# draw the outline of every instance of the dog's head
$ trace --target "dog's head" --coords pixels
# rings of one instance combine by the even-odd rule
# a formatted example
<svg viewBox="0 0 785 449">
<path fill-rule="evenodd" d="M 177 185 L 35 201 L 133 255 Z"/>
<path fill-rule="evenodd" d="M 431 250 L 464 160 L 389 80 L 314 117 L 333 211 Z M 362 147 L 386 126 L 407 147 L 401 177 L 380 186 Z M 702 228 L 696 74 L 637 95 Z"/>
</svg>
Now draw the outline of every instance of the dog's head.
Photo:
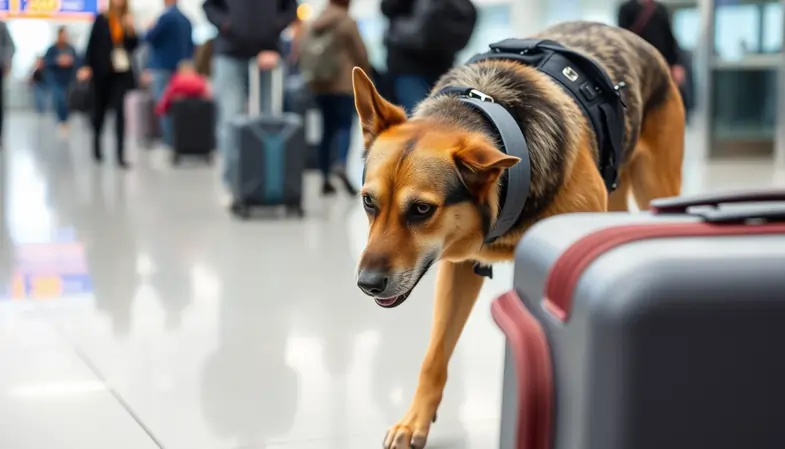
<svg viewBox="0 0 785 449">
<path fill-rule="evenodd" d="M 498 201 L 498 180 L 504 169 L 511 167 L 520 160 L 498 150 L 490 139 L 479 133 L 468 131 L 447 120 L 420 118 L 408 120 L 404 111 L 381 97 L 372 83 L 361 69 L 355 67 L 353 76 L 355 103 L 362 127 L 366 151 L 364 184 L 361 191 L 362 202 L 370 223 L 369 239 L 358 266 L 358 286 L 382 307 L 393 307 L 402 303 L 432 264 L 441 259 L 460 261 L 467 259 L 480 248 L 486 231 L 495 217 Z"/>
</svg>

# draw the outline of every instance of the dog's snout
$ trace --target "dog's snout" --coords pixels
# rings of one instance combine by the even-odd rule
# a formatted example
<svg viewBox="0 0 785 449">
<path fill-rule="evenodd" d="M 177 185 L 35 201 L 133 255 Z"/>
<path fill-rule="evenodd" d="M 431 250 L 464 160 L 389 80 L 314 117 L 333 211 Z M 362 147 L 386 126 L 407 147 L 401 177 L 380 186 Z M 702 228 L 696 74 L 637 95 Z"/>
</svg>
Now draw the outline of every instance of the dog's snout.
<svg viewBox="0 0 785 449">
<path fill-rule="evenodd" d="M 372 296 L 376 296 L 382 293 L 387 287 L 389 279 L 389 276 L 384 272 L 376 270 L 361 270 L 358 276 L 357 284 L 360 289 L 368 295 Z"/>
</svg>

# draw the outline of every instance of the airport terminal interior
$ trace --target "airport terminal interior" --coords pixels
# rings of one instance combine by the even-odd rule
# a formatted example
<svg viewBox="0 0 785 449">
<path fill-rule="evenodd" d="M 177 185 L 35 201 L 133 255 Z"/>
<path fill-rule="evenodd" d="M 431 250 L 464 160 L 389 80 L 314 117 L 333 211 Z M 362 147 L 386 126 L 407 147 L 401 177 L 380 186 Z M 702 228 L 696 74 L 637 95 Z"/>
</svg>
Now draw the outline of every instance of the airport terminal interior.
<svg viewBox="0 0 785 449">
<path fill-rule="evenodd" d="M 56 27 L 65 24 L 77 49 L 85 45 L 89 21 L 8 16 L 7 23 L 17 47 L 11 72 L 5 78 L 5 117 L 0 169 L 0 449 L 303 449 L 380 447 L 387 428 L 402 416 L 414 391 L 431 324 L 434 275 L 430 272 L 404 305 L 387 311 L 356 288 L 356 267 L 367 236 L 367 220 L 360 199 L 344 194 L 323 198 L 318 173 L 305 172 L 304 218 L 270 212 L 244 221 L 229 214 L 220 180 L 220 162 L 187 161 L 172 167 L 167 148 L 128 137 L 129 171 L 116 168 L 108 125 L 104 164 L 93 164 L 87 117 L 73 113 L 67 134 L 58 130 L 53 113 L 36 113 L 28 78 L 33 61 L 54 39 Z M 683 194 L 785 185 L 784 84 L 783 3 L 774 1 L 662 0 L 671 9 L 674 32 L 681 46 L 692 53 L 697 100 L 687 129 Z M 512 286 L 513 265 L 500 263 L 486 283 L 450 363 L 449 381 L 427 447 L 486 449 L 498 447 L 505 339 L 490 316 L 491 299 Z M 584 19 L 615 24 L 617 4 L 603 0 L 475 0 L 480 14 L 474 37 L 462 58 L 508 36 L 524 36 L 558 21 Z M 355 0 L 352 8 L 374 64 L 384 65 L 384 23 L 377 0 Z M 214 34 L 197 0 L 179 0 L 194 25 L 194 40 L 199 44 Z M 357 187 L 362 179 L 362 144 L 359 132 L 353 133 L 348 176 Z M 140 24 L 152 19 L 164 9 L 157 0 L 131 0 L 131 8 Z M 308 142 L 319 141 L 319 117 L 308 111 Z"/>
</svg>

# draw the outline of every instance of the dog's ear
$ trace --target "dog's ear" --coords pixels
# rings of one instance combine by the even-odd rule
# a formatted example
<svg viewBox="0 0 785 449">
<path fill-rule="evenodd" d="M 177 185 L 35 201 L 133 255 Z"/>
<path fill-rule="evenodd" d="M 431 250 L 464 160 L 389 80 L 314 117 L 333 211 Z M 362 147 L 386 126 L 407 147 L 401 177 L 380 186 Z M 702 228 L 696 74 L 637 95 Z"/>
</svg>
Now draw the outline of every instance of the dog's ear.
<svg viewBox="0 0 785 449">
<path fill-rule="evenodd" d="M 353 85 L 355 105 L 361 125 L 366 149 L 370 147 L 374 139 L 382 132 L 390 127 L 406 122 L 406 115 L 403 109 L 385 100 L 378 92 L 372 82 L 362 69 L 354 66 L 353 73 Z"/>
<path fill-rule="evenodd" d="M 454 154 L 454 160 L 464 183 L 472 192 L 481 197 L 486 195 L 501 175 L 503 170 L 511 167 L 521 161 L 518 157 L 508 155 L 482 140 L 463 141 Z"/>
</svg>

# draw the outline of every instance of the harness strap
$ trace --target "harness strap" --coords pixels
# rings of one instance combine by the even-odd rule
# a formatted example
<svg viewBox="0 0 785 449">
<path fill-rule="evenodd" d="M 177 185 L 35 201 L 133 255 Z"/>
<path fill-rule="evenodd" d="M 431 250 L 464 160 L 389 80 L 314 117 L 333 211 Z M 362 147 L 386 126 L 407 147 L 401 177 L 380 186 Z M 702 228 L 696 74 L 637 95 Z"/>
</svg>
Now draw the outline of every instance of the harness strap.
<svg viewBox="0 0 785 449">
<path fill-rule="evenodd" d="M 469 62 L 477 62 L 490 59 L 500 59 L 517 61 L 535 68 L 548 75 L 562 87 L 576 102 L 595 131 L 599 152 L 599 168 L 606 187 L 609 193 L 617 188 L 618 167 L 622 157 L 622 144 L 625 130 L 623 112 L 625 105 L 621 91 L 626 84 L 614 85 L 606 71 L 592 59 L 576 51 L 567 48 L 551 40 L 537 39 L 507 39 L 491 45 L 491 51 L 474 56 Z"/>
</svg>

